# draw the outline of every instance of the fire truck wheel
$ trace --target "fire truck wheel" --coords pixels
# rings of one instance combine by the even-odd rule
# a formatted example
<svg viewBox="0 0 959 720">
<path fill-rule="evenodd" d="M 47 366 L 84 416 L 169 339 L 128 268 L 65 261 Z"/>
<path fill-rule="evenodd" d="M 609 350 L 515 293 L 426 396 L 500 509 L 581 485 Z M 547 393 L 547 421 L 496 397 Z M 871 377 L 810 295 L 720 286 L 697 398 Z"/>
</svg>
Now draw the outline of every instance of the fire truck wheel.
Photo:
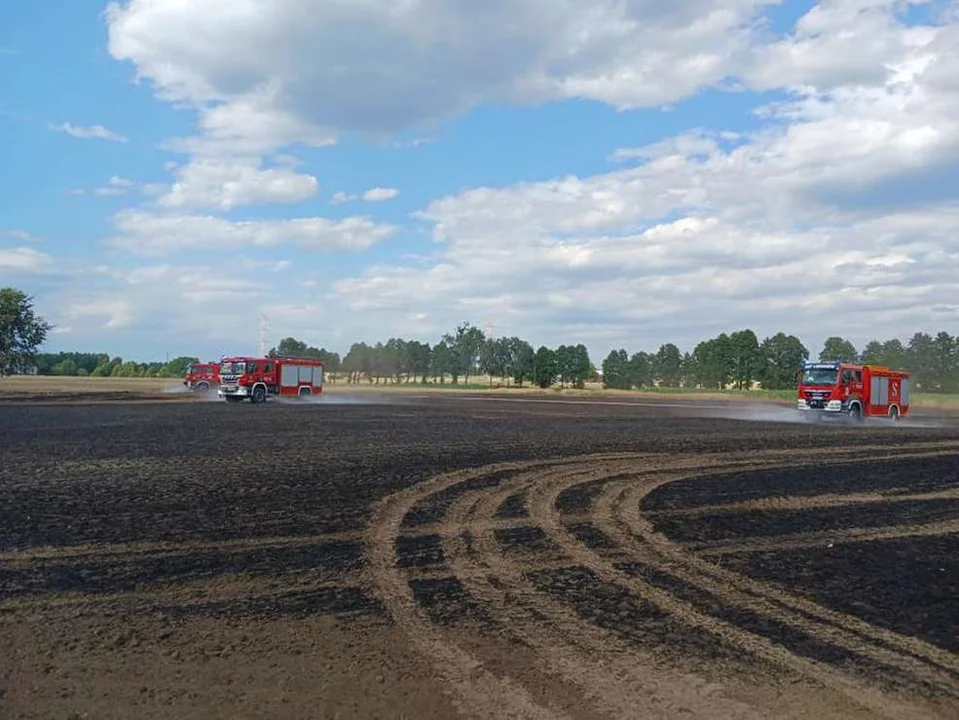
<svg viewBox="0 0 959 720">
<path fill-rule="evenodd" d="M 861 408 L 858 404 L 854 404 L 849 407 L 848 415 L 850 420 L 855 423 L 858 423 L 862 421 L 862 413 Z"/>
<path fill-rule="evenodd" d="M 308 399 L 311 394 L 310 388 L 304 387 L 299 389 L 298 395 L 298 399 L 304 400 Z"/>
<path fill-rule="evenodd" d="M 254 404 L 259 404 L 265 402 L 266 398 L 266 394 L 265 389 L 262 385 L 257 385 L 253 390 L 251 397 L 251 402 Z"/>
<path fill-rule="evenodd" d="M 889 414 L 890 419 L 894 422 L 900 421 L 900 417 L 899 408 L 894 405 L 890 407 Z"/>
<path fill-rule="evenodd" d="M 195 388 L 196 392 L 201 393 L 206 393 L 210 388 L 208 383 L 204 382 L 199 382 Z"/>
</svg>

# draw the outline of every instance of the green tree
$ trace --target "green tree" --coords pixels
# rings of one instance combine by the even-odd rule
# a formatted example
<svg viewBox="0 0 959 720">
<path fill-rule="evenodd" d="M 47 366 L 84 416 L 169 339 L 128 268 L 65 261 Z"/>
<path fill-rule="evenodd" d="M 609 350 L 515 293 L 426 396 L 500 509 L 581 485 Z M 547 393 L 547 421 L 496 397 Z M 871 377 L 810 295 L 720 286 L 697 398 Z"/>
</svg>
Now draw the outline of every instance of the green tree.
<svg viewBox="0 0 959 720">
<path fill-rule="evenodd" d="M 556 381 L 558 374 L 558 365 L 555 351 L 542 345 L 536 352 L 533 364 L 533 370 L 534 382 L 541 388 L 548 388 Z"/>
<path fill-rule="evenodd" d="M 956 392 L 959 373 L 959 337 L 955 338 L 945 331 L 940 331 L 933 340 L 933 354 L 937 389 L 941 392 Z"/>
<path fill-rule="evenodd" d="M 619 389 L 626 390 L 630 388 L 629 375 L 629 358 L 626 349 L 618 349 L 610 352 L 602 363 L 602 375 L 603 387 L 609 389 Z"/>
<path fill-rule="evenodd" d="M 693 358 L 699 383 L 703 388 L 724 389 L 731 380 L 733 371 L 733 358 L 734 354 L 730 338 L 725 332 L 715 338 L 700 342 L 693 351 Z"/>
<path fill-rule="evenodd" d="M 524 381 L 528 380 L 534 382 L 533 368 L 534 370 L 535 353 L 530 343 L 517 337 L 510 337 L 510 350 L 512 369 L 512 376 L 514 381 L 518 386 L 522 387 Z"/>
<path fill-rule="evenodd" d="M 748 390 L 757 378 L 762 364 L 758 339 L 754 332 L 750 328 L 731 333 L 730 337 L 732 378 L 739 390 Z"/>
<path fill-rule="evenodd" d="M 485 336 L 482 330 L 466 322 L 458 325 L 453 333 L 447 333 L 443 339 L 450 350 L 451 360 L 451 366 L 450 371 L 455 385 L 458 381 L 459 376 L 464 376 L 464 381 L 468 384 L 470 375 L 476 373 L 481 349 L 485 341 Z"/>
<path fill-rule="evenodd" d="M 200 362 L 198 357 L 188 356 L 181 356 L 171 360 L 162 367 L 162 371 L 165 377 L 174 377 L 179 378 L 185 376 L 189 364 Z"/>
<path fill-rule="evenodd" d="M 445 341 L 441 341 L 432 350 L 432 360 L 431 369 L 433 380 L 439 379 L 440 384 L 445 384 L 445 378 L 446 374 L 451 372 L 453 360 L 452 353 L 448 345 Z"/>
<path fill-rule="evenodd" d="M 639 388 L 648 387 L 653 386 L 655 358 L 644 351 L 640 351 L 631 356 L 626 367 L 626 379 L 625 384 L 627 388 Z"/>
<path fill-rule="evenodd" d="M 922 391 L 935 391 L 938 385 L 935 341 L 930 334 L 922 332 L 916 332 L 908 343 L 908 367 L 915 376 L 915 382 Z"/>
<path fill-rule="evenodd" d="M 37 358 L 37 350 L 45 341 L 48 333 L 53 327 L 35 313 L 32 298 L 20 290 L 12 287 L 0 288 L 0 376 L 23 373 L 30 371 Z"/>
<path fill-rule="evenodd" d="M 593 369 L 588 350 L 585 345 L 580 343 L 573 347 L 571 353 L 569 372 L 569 379 L 574 388 L 581 389 L 585 386 L 585 381 L 592 373 Z"/>
<path fill-rule="evenodd" d="M 682 353 L 676 345 L 671 343 L 666 343 L 661 346 L 654 357 L 653 362 L 654 377 L 663 387 L 678 387 L 682 378 Z"/>
<path fill-rule="evenodd" d="M 809 357 L 809 351 L 801 342 L 798 337 L 780 332 L 774 336 L 765 338 L 760 348 L 760 354 L 762 361 L 757 377 L 764 389 L 773 390 L 781 390 L 796 387 L 796 375 L 803 361 Z"/>
<path fill-rule="evenodd" d="M 851 342 L 843 338 L 836 336 L 831 336 L 825 340 L 824 346 L 819 355 L 819 361 L 830 361 L 857 362 L 859 358 L 856 348 Z"/>
</svg>

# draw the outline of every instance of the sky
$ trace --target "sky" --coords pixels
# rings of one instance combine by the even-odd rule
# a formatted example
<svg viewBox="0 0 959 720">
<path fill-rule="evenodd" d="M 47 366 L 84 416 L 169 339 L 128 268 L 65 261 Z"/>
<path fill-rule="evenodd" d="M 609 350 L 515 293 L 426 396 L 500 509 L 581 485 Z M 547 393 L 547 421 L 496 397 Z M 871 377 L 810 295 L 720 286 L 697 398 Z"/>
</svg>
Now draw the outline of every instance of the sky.
<svg viewBox="0 0 959 720">
<path fill-rule="evenodd" d="M 611 349 L 652 351 L 670 341 L 685 351 L 718 333 L 750 328 L 761 338 L 781 331 L 799 336 L 814 356 L 831 334 L 857 343 L 943 330 L 959 334 L 959 2 L 893 0 L 688 0 L 208 0 L 188 3 L 181 0 L 4 0 L 0 12 L 0 283 L 24 290 L 54 328 L 43 349 L 105 352 L 140 361 L 253 353 L 288 336 L 344 354 L 353 342 L 400 337 L 434 342 L 461 322 L 553 347 L 583 342 L 597 364 Z"/>
</svg>

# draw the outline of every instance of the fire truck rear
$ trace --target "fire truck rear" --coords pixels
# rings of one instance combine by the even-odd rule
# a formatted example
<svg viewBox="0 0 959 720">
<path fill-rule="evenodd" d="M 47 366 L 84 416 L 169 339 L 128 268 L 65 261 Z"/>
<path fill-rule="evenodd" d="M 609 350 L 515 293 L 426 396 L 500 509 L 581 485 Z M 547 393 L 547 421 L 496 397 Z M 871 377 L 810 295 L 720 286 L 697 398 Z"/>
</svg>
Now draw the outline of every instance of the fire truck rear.
<svg viewBox="0 0 959 720">
<path fill-rule="evenodd" d="M 230 357 L 222 359 L 219 366 L 220 380 L 217 395 L 231 402 L 239 402 L 248 398 L 253 405 L 264 402 L 270 397 L 304 398 L 322 393 L 324 380 L 324 366 L 321 361 L 307 358 L 273 357 L 260 358 L 254 357 Z"/>
<path fill-rule="evenodd" d="M 825 417 L 840 417 L 855 421 L 870 417 L 881 417 L 897 420 L 909 414 L 910 375 L 906 372 L 893 370 L 886 366 L 838 362 L 814 362 L 806 361 L 798 375 L 797 400 L 797 410 L 805 414 L 808 419 L 815 420 Z"/>
<path fill-rule="evenodd" d="M 219 371 L 219 364 L 215 362 L 208 363 L 192 363 L 187 366 L 186 375 L 183 383 L 187 388 L 197 392 L 204 393 L 218 386 L 220 380 Z"/>
</svg>

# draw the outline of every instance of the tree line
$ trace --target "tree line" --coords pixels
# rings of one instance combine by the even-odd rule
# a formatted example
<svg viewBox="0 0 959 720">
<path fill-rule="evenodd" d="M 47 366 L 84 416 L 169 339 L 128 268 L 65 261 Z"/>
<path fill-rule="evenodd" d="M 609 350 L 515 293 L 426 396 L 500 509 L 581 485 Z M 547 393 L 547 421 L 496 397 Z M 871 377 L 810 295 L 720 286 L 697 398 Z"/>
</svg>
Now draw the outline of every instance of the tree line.
<svg viewBox="0 0 959 720">
<path fill-rule="evenodd" d="M 342 358 L 337 353 L 310 346 L 292 337 L 285 338 L 270 351 L 269 355 L 308 357 L 323 361 L 329 373 L 343 377 L 351 384 L 365 381 L 373 385 L 382 382 L 407 383 L 413 382 L 446 384 L 448 377 L 452 384 L 469 383 L 471 377 L 498 378 L 502 383 L 520 386 L 529 383 L 544 388 L 556 385 L 580 388 L 598 375 L 584 344 L 562 345 L 555 348 L 541 346 L 535 350 L 530 343 L 518 337 L 488 338 L 481 329 L 465 322 L 446 334 L 434 345 L 422 341 L 393 338 L 373 344 L 356 341 Z"/>
<path fill-rule="evenodd" d="M 433 343 L 396 337 L 376 343 L 355 342 L 345 355 L 309 345 L 293 337 L 284 338 L 268 352 L 270 356 L 310 357 L 324 361 L 330 380 L 351 383 L 411 383 L 468 384 L 472 378 L 518 386 L 583 388 L 586 382 L 601 382 L 604 388 L 628 390 L 657 387 L 699 389 L 750 389 L 787 390 L 795 387 L 797 368 L 811 354 L 798 337 L 781 332 L 761 339 L 749 328 L 703 340 L 686 352 L 673 343 L 663 343 L 656 352 L 629 352 L 623 348 L 610 351 L 597 370 L 583 344 L 535 347 L 527 341 L 515 336 L 489 339 L 482 330 L 465 321 Z M 33 312 L 32 299 L 10 287 L 0 291 L 0 374 L 82 375 L 96 377 L 184 377 L 188 363 L 201 361 L 196 357 L 182 356 L 166 362 L 135 362 L 105 353 L 73 352 L 37 353 L 51 326 Z M 959 392 L 959 337 L 942 330 L 934 335 L 917 331 L 905 344 L 898 339 L 872 340 L 859 351 L 850 340 L 837 336 L 827 338 L 816 359 L 880 364 L 911 372 L 916 390 L 934 393 Z"/>
</svg>

